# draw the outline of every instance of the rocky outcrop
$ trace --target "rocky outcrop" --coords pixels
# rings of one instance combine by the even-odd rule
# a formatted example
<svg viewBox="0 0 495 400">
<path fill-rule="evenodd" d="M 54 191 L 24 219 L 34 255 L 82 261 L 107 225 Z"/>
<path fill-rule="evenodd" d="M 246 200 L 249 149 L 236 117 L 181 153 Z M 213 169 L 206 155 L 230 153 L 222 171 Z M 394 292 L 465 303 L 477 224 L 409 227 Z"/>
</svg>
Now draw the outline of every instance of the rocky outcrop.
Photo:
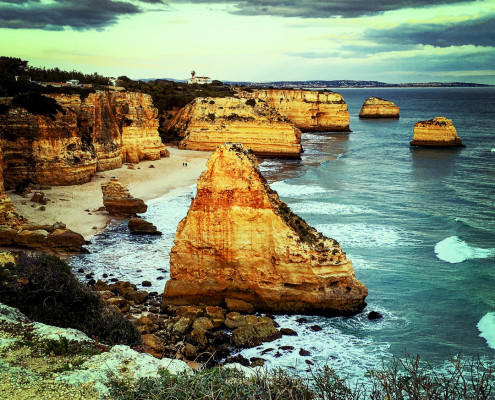
<svg viewBox="0 0 495 400">
<path fill-rule="evenodd" d="M 302 131 L 340 131 L 349 132 L 349 113 L 345 102 L 341 94 L 334 92 L 326 92 L 295 89 L 268 89 L 254 92 L 249 96 L 265 101 L 266 104 L 274 108 L 282 115 L 286 117 L 298 128 Z"/>
<path fill-rule="evenodd" d="M 440 147 L 465 147 L 462 143 L 461 138 L 457 136 L 457 132 L 452 123 L 452 121 L 443 117 L 434 117 L 436 118 L 426 121 L 419 121 L 414 127 L 414 134 L 413 139 L 410 143 L 411 146 Z"/>
<path fill-rule="evenodd" d="M 119 216 L 132 216 L 138 213 L 145 213 L 147 209 L 147 205 L 140 199 L 132 197 L 126 186 L 119 182 L 117 178 L 112 177 L 110 182 L 102 183 L 101 186 L 103 194 L 103 202 L 106 210 L 110 215 Z"/>
<path fill-rule="evenodd" d="M 3 180 L 3 165 L 2 161 L 3 157 L 3 152 L 0 146 L 0 242 L 2 242 L 2 236 L 11 236 L 7 234 L 13 228 L 11 227 L 20 224 L 21 220 L 14 207 L 10 199 L 7 195 L 5 191 Z M 1 226 L 4 226 L 2 230 Z"/>
<path fill-rule="evenodd" d="M 301 134 L 289 121 L 263 102 L 252 99 L 248 100 L 233 98 L 197 98 L 187 105 L 174 117 L 169 126 L 169 130 L 175 130 L 183 139 L 178 147 L 184 149 L 212 151 L 224 143 L 228 142 L 241 143 L 258 155 L 269 157 L 300 158 L 301 146 L 300 142 Z"/>
<path fill-rule="evenodd" d="M 255 157 L 241 145 L 220 145 L 208 162 L 207 169 L 198 180 L 197 192 L 186 217 L 179 223 L 170 257 L 170 280 L 166 283 L 163 299 L 163 305 L 203 304 L 222 305 L 226 299 L 238 299 L 252 304 L 257 310 L 279 313 L 300 313 L 332 315 L 341 314 L 351 314 L 361 311 L 364 306 L 367 289 L 355 276 L 351 262 L 335 240 L 324 237 L 291 211 L 270 188 L 258 169 Z"/>
<path fill-rule="evenodd" d="M 141 219 L 135 218 L 131 218 L 128 223 L 128 227 L 131 233 L 135 235 L 161 235 L 161 232 L 157 230 L 156 226 L 151 223 Z"/>
<path fill-rule="evenodd" d="M 377 97 L 369 97 L 363 104 L 359 114 L 359 118 L 399 118 L 399 107 L 395 105 L 392 101 L 385 100 Z"/>
<path fill-rule="evenodd" d="M 157 112 L 152 106 L 151 96 L 139 93 L 101 93 L 90 93 L 84 100 L 78 95 L 51 95 L 61 108 L 52 116 L 32 114 L 25 109 L 11 105 L 7 111 L 0 114 L 0 144 L 4 151 L 5 184 L 10 188 L 26 179 L 35 183 L 53 185 L 70 185 L 88 182 L 96 172 L 118 168 L 126 161 L 135 162 L 146 159 L 156 159 L 167 155 L 167 151 L 161 143 L 157 129 L 158 125 Z"/>
<path fill-rule="evenodd" d="M 125 93 L 114 93 L 112 96 L 112 101 L 116 114 L 119 118 L 122 129 L 122 147 L 123 161 L 128 162 L 136 163 L 142 160 L 156 160 L 162 157 L 168 156 L 168 152 L 162 143 L 158 133 L 158 110 L 154 106 L 151 96 L 146 94 L 135 92 L 127 92 Z"/>
</svg>

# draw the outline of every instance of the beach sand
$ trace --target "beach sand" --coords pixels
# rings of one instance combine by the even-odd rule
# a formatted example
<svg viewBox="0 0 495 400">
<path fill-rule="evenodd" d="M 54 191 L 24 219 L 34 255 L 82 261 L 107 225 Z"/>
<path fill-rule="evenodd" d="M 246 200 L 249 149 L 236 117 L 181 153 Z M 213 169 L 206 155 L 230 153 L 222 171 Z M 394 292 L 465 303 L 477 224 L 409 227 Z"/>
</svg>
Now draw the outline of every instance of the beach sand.
<svg viewBox="0 0 495 400">
<path fill-rule="evenodd" d="M 52 224 L 59 221 L 65 223 L 68 228 L 83 235 L 88 240 L 107 226 L 111 219 L 106 212 L 99 212 L 95 211 L 103 205 L 103 198 L 100 184 L 109 181 L 110 177 L 117 177 L 122 183 L 127 185 L 132 196 L 143 199 L 145 202 L 165 195 L 175 189 L 195 184 L 199 176 L 206 168 L 206 163 L 212 152 L 181 150 L 169 147 L 170 157 L 152 161 L 143 161 L 138 164 L 133 164 L 134 169 L 130 169 L 128 164 L 121 168 L 97 173 L 89 183 L 71 186 L 53 186 L 52 189 L 43 191 L 50 201 L 45 205 L 46 211 L 40 211 L 41 205 L 30 201 L 31 196 L 24 198 L 11 192 L 8 193 L 19 214 L 28 219 L 30 223 L 43 225 Z M 182 165 L 187 161 L 187 167 Z M 150 168 L 151 164 L 155 168 Z"/>
</svg>

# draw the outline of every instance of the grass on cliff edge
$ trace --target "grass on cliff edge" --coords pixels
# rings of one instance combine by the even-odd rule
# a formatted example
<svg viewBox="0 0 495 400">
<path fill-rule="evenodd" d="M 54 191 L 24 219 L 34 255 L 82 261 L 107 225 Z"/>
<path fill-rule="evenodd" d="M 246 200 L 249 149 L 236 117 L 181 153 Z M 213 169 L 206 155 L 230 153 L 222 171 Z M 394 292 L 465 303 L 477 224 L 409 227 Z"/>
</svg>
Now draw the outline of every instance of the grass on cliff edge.
<svg viewBox="0 0 495 400">
<path fill-rule="evenodd" d="M 92 290 L 82 285 L 72 273 L 70 266 L 64 261 L 56 257 L 42 253 L 34 254 L 20 253 L 15 263 L 10 262 L 0 267 L 0 302 L 18 309 L 32 320 L 64 328 L 72 328 L 80 330 L 89 336 L 94 337 L 110 345 L 117 344 L 138 345 L 141 341 L 140 335 L 132 323 L 122 316 L 109 309 Z"/>
<path fill-rule="evenodd" d="M 355 383 L 348 379 L 340 376 L 332 369 L 326 366 L 312 369 L 306 376 L 296 375 L 281 369 L 270 372 L 265 372 L 251 378 L 246 378 L 237 370 L 218 368 L 200 371 L 193 375 L 170 375 L 165 370 L 159 378 L 149 379 L 141 379 L 134 383 L 113 379 L 110 384 L 111 398 L 118 400 L 157 400 L 165 399 L 184 400 L 188 399 L 215 400 L 225 399 L 236 400 L 252 399 L 269 400 L 281 399 L 307 400 L 314 399 L 337 400 L 482 400 L 494 399 L 495 394 L 495 385 L 494 370 L 488 367 L 477 358 L 466 362 L 459 354 L 450 360 L 449 366 L 440 372 L 420 360 L 419 356 L 415 358 L 407 356 L 403 359 L 396 358 L 379 370 L 369 371 L 362 382 Z"/>
</svg>

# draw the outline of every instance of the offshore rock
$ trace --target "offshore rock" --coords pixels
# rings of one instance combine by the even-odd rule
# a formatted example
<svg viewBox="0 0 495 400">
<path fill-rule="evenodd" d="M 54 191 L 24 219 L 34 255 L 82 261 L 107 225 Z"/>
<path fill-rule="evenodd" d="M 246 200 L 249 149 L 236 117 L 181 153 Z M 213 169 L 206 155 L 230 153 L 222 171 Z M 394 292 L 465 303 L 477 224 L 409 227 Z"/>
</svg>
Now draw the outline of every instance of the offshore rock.
<svg viewBox="0 0 495 400">
<path fill-rule="evenodd" d="M 399 118 L 399 107 L 395 105 L 392 101 L 385 100 L 377 97 L 369 97 L 363 104 L 359 114 L 359 118 Z"/>
<path fill-rule="evenodd" d="M 157 230 L 156 226 L 149 222 L 138 218 L 133 217 L 129 220 L 128 227 L 131 233 L 135 235 L 161 235 L 161 232 Z"/>
<path fill-rule="evenodd" d="M 227 144 L 220 146 L 210 158 L 206 170 L 200 177 L 197 184 L 197 193 L 185 218 L 179 223 L 170 257 L 170 270 L 171 278 L 166 284 L 163 296 L 163 306 L 194 304 L 223 305 L 226 299 L 239 299 L 251 304 L 259 311 L 332 315 L 358 313 L 366 304 L 367 289 L 354 275 L 352 264 L 336 241 L 325 237 L 292 212 L 278 197 L 277 193 L 270 188 L 258 169 L 255 157 L 240 145 Z"/>
<path fill-rule="evenodd" d="M 254 92 L 251 96 L 266 102 L 266 104 L 274 108 L 282 115 L 286 117 L 298 128 L 302 131 L 340 131 L 349 132 L 349 113 L 345 102 L 341 94 L 334 92 L 323 92 L 298 89 L 268 89 Z"/>
<path fill-rule="evenodd" d="M 275 110 L 264 103 L 253 99 L 248 100 L 235 98 L 197 98 L 177 113 L 170 123 L 169 130 L 175 130 L 183 139 L 178 147 L 185 149 L 211 151 L 226 142 L 241 143 L 256 154 L 267 157 L 300 158 L 301 148 L 301 132 L 288 120 L 282 116 Z"/>
<path fill-rule="evenodd" d="M 443 117 L 435 117 L 434 119 L 418 122 L 414 127 L 414 134 L 413 139 L 410 143 L 411 146 L 438 147 L 466 147 L 462 143 L 461 138 L 457 137 L 457 132 L 452 123 L 452 121 Z"/>
<path fill-rule="evenodd" d="M 107 92 L 89 94 L 84 100 L 78 95 L 54 94 L 46 96 L 55 99 L 60 108 L 55 115 L 49 116 L 32 114 L 25 109 L 8 104 L 8 112 L 0 114 L 0 144 L 4 152 L 5 185 L 9 187 L 13 187 L 24 180 L 29 180 L 34 183 L 50 185 L 71 185 L 89 182 L 92 176 L 97 172 L 121 167 L 123 161 L 137 162 L 141 160 L 156 159 L 167 155 L 167 151 L 161 142 L 158 131 L 157 109 L 152 106 L 151 96 L 145 94 L 129 92 L 112 94 Z"/>
<path fill-rule="evenodd" d="M 132 197 L 126 186 L 119 182 L 117 178 L 112 177 L 110 182 L 102 183 L 101 186 L 103 194 L 103 202 L 106 210 L 110 215 L 119 216 L 132 216 L 138 213 L 145 213 L 147 210 L 147 205 L 140 199 Z"/>
</svg>

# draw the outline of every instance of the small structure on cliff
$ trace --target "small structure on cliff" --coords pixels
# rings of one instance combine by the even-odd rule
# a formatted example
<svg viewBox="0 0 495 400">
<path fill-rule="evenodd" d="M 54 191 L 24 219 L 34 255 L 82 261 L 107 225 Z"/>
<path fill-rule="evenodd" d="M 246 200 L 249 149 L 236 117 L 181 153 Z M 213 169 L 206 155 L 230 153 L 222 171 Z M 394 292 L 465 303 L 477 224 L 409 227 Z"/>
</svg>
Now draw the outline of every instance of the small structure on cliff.
<svg viewBox="0 0 495 400">
<path fill-rule="evenodd" d="M 103 196 L 103 202 L 107 212 L 111 215 L 120 216 L 132 216 L 138 213 L 145 213 L 147 210 L 147 205 L 140 199 L 132 197 L 127 187 L 118 181 L 117 177 L 111 177 L 110 182 L 102 183 L 101 185 Z"/>
<path fill-rule="evenodd" d="M 385 100 L 377 97 L 369 97 L 363 104 L 359 114 L 359 118 L 399 118 L 399 107 L 395 105 L 392 101 Z"/>
<path fill-rule="evenodd" d="M 170 257 L 170 270 L 171 278 L 166 284 L 163 296 L 163 305 L 179 305 L 196 304 L 223 305 L 227 299 L 243 300 L 253 305 L 257 310 L 279 313 L 298 313 L 332 315 L 357 313 L 364 308 L 367 289 L 355 276 L 351 262 L 335 240 L 324 237 L 294 213 L 288 207 L 269 186 L 257 167 L 256 158 L 240 144 L 226 144 L 219 147 L 209 159 L 206 170 L 197 181 L 197 192 L 186 217 L 179 223 Z"/>
<path fill-rule="evenodd" d="M 347 109 L 347 105 L 341 94 L 335 92 L 327 91 L 323 92 L 299 89 L 269 89 L 256 91 L 248 94 L 248 97 L 262 100 L 268 105 L 276 109 L 279 113 L 287 118 L 298 128 L 303 132 L 310 131 L 337 131 L 350 132 L 349 125 L 349 113 Z"/>
<path fill-rule="evenodd" d="M 436 117 L 430 120 L 417 122 L 414 127 L 414 134 L 413 139 L 410 143 L 411 146 L 438 147 L 466 147 L 462 143 L 461 139 L 457 134 L 456 130 L 452 123 L 452 121 L 443 117 Z"/>
<path fill-rule="evenodd" d="M 301 132 L 293 124 L 264 102 L 253 99 L 242 99 L 230 97 L 226 98 L 197 98 L 180 110 L 170 122 L 168 129 L 176 131 L 183 139 L 178 146 L 183 149 L 210 151 L 227 142 L 241 143 L 258 155 L 266 157 L 300 158 L 301 148 Z"/>
</svg>

